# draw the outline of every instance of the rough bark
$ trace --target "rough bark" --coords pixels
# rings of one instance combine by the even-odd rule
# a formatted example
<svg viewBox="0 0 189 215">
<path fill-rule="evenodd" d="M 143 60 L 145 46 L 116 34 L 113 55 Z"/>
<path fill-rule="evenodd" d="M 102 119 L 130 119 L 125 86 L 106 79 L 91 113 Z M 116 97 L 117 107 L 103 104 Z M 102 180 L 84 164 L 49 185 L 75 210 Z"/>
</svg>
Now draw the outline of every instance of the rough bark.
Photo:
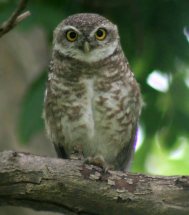
<svg viewBox="0 0 189 215">
<path fill-rule="evenodd" d="M 189 177 L 183 176 L 173 176 L 169 177 L 157 176 L 150 176 L 139 174 L 135 174 L 112 171 L 105 173 L 98 167 L 83 164 L 80 160 L 66 160 L 39 156 L 23 153 L 19 153 L 10 151 L 0 152 L 0 205 L 9 205 L 29 207 L 38 210 L 44 210 L 60 212 L 67 214 L 87 214 L 128 215 L 159 215 L 163 214 L 172 215 L 189 215 Z"/>
</svg>

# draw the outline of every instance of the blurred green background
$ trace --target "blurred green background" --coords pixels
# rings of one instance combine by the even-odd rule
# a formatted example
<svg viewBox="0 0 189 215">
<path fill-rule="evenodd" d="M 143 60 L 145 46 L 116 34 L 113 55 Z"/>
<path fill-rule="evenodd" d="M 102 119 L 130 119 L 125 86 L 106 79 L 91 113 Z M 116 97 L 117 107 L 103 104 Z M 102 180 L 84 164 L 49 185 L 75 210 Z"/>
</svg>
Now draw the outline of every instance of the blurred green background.
<svg viewBox="0 0 189 215">
<path fill-rule="evenodd" d="M 93 12 L 98 13 L 108 18 L 118 25 L 119 30 L 121 37 L 121 42 L 126 55 L 140 85 L 145 105 L 144 105 L 140 122 L 139 135 L 137 149 L 133 163 L 132 172 L 138 172 L 167 175 L 189 174 L 189 161 L 188 157 L 189 151 L 189 45 L 186 34 L 182 30 L 189 25 L 189 0 L 159 0 L 155 1 L 149 0 L 109 0 L 105 1 L 99 0 L 31 0 L 27 8 L 31 11 L 32 15 L 16 27 L 10 34 L 11 35 L 17 32 L 25 34 L 37 26 L 38 29 L 42 29 L 44 37 L 47 41 L 46 46 L 45 64 L 37 75 L 32 80 L 27 82 L 18 104 L 19 106 L 17 113 L 15 131 L 20 144 L 25 144 L 25 147 L 29 146 L 32 139 L 41 132 L 44 133 L 44 126 L 41 116 L 43 104 L 43 98 L 49 58 L 50 58 L 52 35 L 53 30 L 62 19 L 72 14 L 82 12 Z M 7 19 L 16 6 L 19 1 L 9 0 L 0 0 L 0 19 L 1 23 Z M 38 39 L 33 36 L 33 41 L 27 45 L 27 51 L 34 41 L 36 47 L 40 46 Z M 34 63 L 28 62 L 28 67 L 35 67 Z M 25 57 L 23 52 L 22 57 L 24 56 L 26 61 L 31 58 Z M 15 52 L 19 53 L 19 47 L 17 47 Z M 35 55 L 39 54 L 37 47 Z M 6 145 L 5 147 L 0 150 L 6 150 Z M 14 41 L 14 34 L 11 40 Z M 10 36 L 7 34 L 3 38 Z M 0 48 L 1 56 L 3 54 Z"/>
<path fill-rule="evenodd" d="M 70 0 L 30 0 L 27 8 L 31 11 L 31 16 L 21 23 L 9 33 L 0 39 L 0 150 L 11 150 L 26 151 L 37 154 L 56 157 L 55 153 L 51 143 L 46 139 L 42 117 L 43 99 L 49 61 L 51 52 L 52 32 L 60 21 L 69 15 L 82 12 L 93 12 L 98 13 L 108 18 L 118 25 L 123 48 L 137 79 L 140 84 L 145 104 L 141 115 L 136 152 L 132 167 L 132 172 L 138 172 L 162 175 L 168 175 L 189 174 L 189 68 L 189 43 L 187 26 L 189 26 L 189 0 L 183 0 Z M 0 23 L 6 20 L 15 8 L 18 2 L 17 0 L 0 0 Z M 41 215 L 54 214 L 49 212 L 37 212 L 27 209 L 20 209 L 12 207 L 1 207 L 0 214 L 6 215 L 13 214 Z"/>
</svg>

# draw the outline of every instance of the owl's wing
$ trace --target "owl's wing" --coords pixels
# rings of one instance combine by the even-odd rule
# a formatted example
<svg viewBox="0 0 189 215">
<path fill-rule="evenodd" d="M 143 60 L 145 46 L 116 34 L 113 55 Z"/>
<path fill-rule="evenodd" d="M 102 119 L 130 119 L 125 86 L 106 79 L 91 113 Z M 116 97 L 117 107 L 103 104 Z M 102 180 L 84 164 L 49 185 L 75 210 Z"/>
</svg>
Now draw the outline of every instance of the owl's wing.
<svg viewBox="0 0 189 215">
<path fill-rule="evenodd" d="M 51 78 L 48 78 L 47 85 L 47 89 L 45 99 L 45 106 L 44 113 L 45 125 L 47 132 L 48 135 L 54 146 L 58 157 L 61 158 L 68 159 L 68 156 L 64 148 L 64 136 L 62 126 L 60 130 L 60 126 L 58 122 L 59 122 L 60 118 L 58 114 L 58 110 L 59 111 L 56 106 L 57 105 L 56 98 L 57 100 L 56 95 L 54 95 L 51 91 L 50 84 Z M 54 67 L 53 61 L 51 61 L 49 67 L 49 74 L 54 74 L 53 73 Z M 50 75 L 48 76 L 51 77 Z"/>
<path fill-rule="evenodd" d="M 135 97 L 136 99 L 137 100 L 133 101 L 133 105 L 132 110 L 133 110 L 128 117 L 132 119 L 130 126 L 132 126 L 131 130 L 132 130 L 130 141 L 125 143 L 123 150 L 118 154 L 117 159 L 118 164 L 117 164 L 121 170 L 128 170 L 130 167 L 133 156 L 134 155 L 135 147 L 137 139 L 138 121 L 139 116 L 142 105 L 142 100 L 140 94 L 140 89 L 135 79 L 132 79 L 132 81 L 131 85 L 133 88 L 133 93 L 132 97 Z M 125 56 L 125 63 L 127 64 L 126 71 L 127 74 L 130 73 L 130 76 L 134 76 L 133 75 L 128 64 L 127 58 Z"/>
<path fill-rule="evenodd" d="M 137 140 L 137 136 L 138 124 L 134 125 L 133 126 L 130 142 L 126 144 L 120 153 L 118 154 L 117 159 L 117 165 L 119 166 L 120 170 L 127 171 L 125 170 L 129 170 L 129 168 L 130 168 L 135 149 L 136 142 Z"/>
<path fill-rule="evenodd" d="M 57 127 L 57 123 L 59 120 L 57 115 L 55 111 L 54 113 L 53 107 L 53 103 L 51 100 L 54 98 L 48 98 L 47 96 L 45 103 L 45 109 L 44 113 L 45 125 L 47 132 L 47 136 L 48 134 L 49 138 L 53 144 L 55 148 L 57 154 L 59 158 L 62 158 L 67 159 L 68 157 L 68 155 L 66 153 L 63 145 L 64 145 L 64 136 L 62 129 L 61 130 L 61 135 L 60 133 L 60 129 L 61 128 Z"/>
</svg>

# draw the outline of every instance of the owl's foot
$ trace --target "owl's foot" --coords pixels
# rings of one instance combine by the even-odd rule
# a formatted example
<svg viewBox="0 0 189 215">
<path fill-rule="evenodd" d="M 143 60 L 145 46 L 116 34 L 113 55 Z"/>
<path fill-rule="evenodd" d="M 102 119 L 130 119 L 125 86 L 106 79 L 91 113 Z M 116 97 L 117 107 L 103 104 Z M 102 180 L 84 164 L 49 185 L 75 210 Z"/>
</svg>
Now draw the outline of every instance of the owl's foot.
<svg viewBox="0 0 189 215">
<path fill-rule="evenodd" d="M 102 168 L 104 172 L 108 172 L 106 171 L 111 170 L 113 169 L 113 166 L 110 165 L 106 163 L 106 162 L 102 156 L 100 155 L 98 155 L 94 157 L 88 157 L 85 159 L 85 163 L 94 165 Z"/>
<path fill-rule="evenodd" d="M 76 144 L 78 145 L 74 146 L 72 153 L 70 155 L 70 159 L 77 160 L 83 160 L 84 158 L 83 154 L 82 147 L 80 144 Z"/>
<path fill-rule="evenodd" d="M 71 160 L 83 160 L 84 158 L 82 154 L 71 154 L 70 157 Z"/>
</svg>

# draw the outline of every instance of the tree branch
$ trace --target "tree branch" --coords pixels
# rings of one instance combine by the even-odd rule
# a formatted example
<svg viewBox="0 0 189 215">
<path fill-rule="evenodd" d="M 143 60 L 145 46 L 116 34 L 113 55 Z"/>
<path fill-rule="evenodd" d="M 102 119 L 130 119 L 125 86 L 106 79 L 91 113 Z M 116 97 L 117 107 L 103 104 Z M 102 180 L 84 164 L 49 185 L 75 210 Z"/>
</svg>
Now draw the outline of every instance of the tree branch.
<svg viewBox="0 0 189 215">
<path fill-rule="evenodd" d="M 23 13 L 21 12 L 25 9 L 28 2 L 28 0 L 20 0 L 20 1 L 16 9 L 15 10 L 9 18 L 8 20 L 3 23 L 0 27 L 0 37 L 1 37 L 12 29 L 19 23 L 25 19 L 29 16 L 31 15 L 29 11 L 27 11 Z"/>
<path fill-rule="evenodd" d="M 189 215 L 189 177 L 181 176 L 164 177 L 156 176 L 148 176 L 144 175 L 110 171 L 104 174 L 101 169 L 95 166 L 83 165 L 82 161 L 76 160 L 67 160 L 44 157 L 23 153 L 19 153 L 10 151 L 0 152 L 0 205 L 9 205 L 29 207 L 38 210 L 44 210 L 60 212 L 67 214 L 104 214 L 113 215 L 117 214 L 138 215 L 159 215 L 163 214 L 170 215 Z"/>
</svg>

